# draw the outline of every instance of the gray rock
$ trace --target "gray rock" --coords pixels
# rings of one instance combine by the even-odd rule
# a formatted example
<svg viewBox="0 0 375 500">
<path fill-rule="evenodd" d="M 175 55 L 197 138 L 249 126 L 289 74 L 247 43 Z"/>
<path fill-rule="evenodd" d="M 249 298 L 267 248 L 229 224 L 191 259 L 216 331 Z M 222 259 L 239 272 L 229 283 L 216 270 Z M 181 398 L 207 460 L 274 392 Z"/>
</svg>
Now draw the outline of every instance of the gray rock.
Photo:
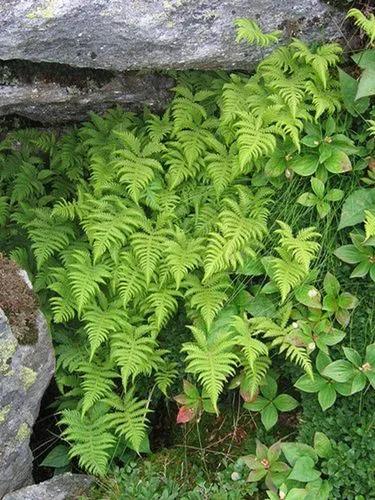
<svg viewBox="0 0 375 500">
<path fill-rule="evenodd" d="M 79 498 L 79 496 L 87 492 L 90 487 L 93 483 L 93 478 L 84 475 L 78 474 L 64 473 L 66 474 L 58 475 L 47 481 L 34 485 L 26 487 L 4 496 L 3 500 L 70 500 Z"/>
<path fill-rule="evenodd" d="M 120 70 L 182 68 L 247 68 L 264 55 L 265 50 L 235 43 L 234 19 L 242 17 L 258 19 L 265 31 L 283 27 L 286 37 L 300 34 L 309 39 L 342 37 L 341 27 L 344 13 L 334 9 L 323 0 L 1 0 L 0 5 L 0 59 L 6 60 L 15 59 L 64 63 L 74 66 Z"/>
<path fill-rule="evenodd" d="M 7 493 L 33 482 L 31 473 L 33 457 L 29 445 L 31 431 L 39 412 L 41 399 L 54 373 L 55 361 L 52 343 L 45 319 L 39 311 L 37 318 L 38 341 L 32 345 L 20 345 L 13 334 L 6 317 L 0 308 L 0 498 Z"/>
<path fill-rule="evenodd" d="M 136 75 L 131 73 L 127 75 L 118 75 L 102 85 L 70 86 L 60 82 L 46 83 L 36 80 L 32 83 L 14 82 L 12 84 L 0 85 L 0 116 L 15 114 L 45 123 L 56 124 L 74 121 L 81 121 L 88 117 L 89 112 L 102 112 L 116 104 L 124 106 L 130 110 L 141 109 L 145 104 L 156 112 L 165 108 L 171 96 L 168 90 L 174 83 L 172 79 L 156 75 Z"/>
</svg>

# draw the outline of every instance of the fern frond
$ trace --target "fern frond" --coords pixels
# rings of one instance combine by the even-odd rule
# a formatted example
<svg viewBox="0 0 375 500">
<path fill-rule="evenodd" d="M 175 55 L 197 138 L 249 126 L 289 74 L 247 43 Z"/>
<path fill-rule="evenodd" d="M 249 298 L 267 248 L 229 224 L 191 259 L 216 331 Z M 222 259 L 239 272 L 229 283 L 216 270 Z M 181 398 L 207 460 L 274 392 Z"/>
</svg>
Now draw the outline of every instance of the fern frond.
<svg viewBox="0 0 375 500">
<path fill-rule="evenodd" d="M 353 18 L 357 26 L 362 29 L 369 38 L 371 44 L 375 44 L 375 15 L 370 13 L 367 18 L 360 10 L 356 8 L 351 8 L 348 12 L 346 18 Z"/>
<path fill-rule="evenodd" d="M 67 247 L 69 243 L 74 237 L 74 228 L 70 225 L 52 218 L 50 209 L 34 209 L 34 219 L 25 225 L 32 242 L 31 248 L 32 248 L 35 256 L 38 270 L 40 269 L 47 260 L 55 253 Z"/>
<path fill-rule="evenodd" d="M 320 248 L 320 244 L 314 241 L 313 240 L 321 236 L 314 227 L 303 228 L 294 236 L 290 226 L 282 221 L 277 221 L 280 227 L 274 232 L 280 235 L 280 245 L 288 251 L 291 255 L 306 271 L 309 269 L 311 261 L 315 258 Z"/>
<path fill-rule="evenodd" d="M 142 299 L 147 287 L 144 273 L 137 265 L 136 259 L 131 253 L 123 252 L 120 256 L 119 266 L 117 269 L 113 278 L 113 285 L 115 289 L 118 288 L 118 292 L 123 302 L 125 308 L 130 302 L 136 298 Z"/>
<path fill-rule="evenodd" d="M 365 213 L 365 222 L 364 220 L 365 231 L 366 241 L 367 239 L 375 237 L 375 213 L 368 210 L 367 210 L 363 213 Z"/>
<path fill-rule="evenodd" d="M 110 341 L 111 351 L 111 357 L 120 368 L 121 372 L 124 390 L 126 391 L 130 376 L 134 382 L 135 378 L 140 374 L 150 373 L 154 367 L 153 355 L 157 345 L 156 340 L 150 336 L 150 326 L 140 326 L 136 327 L 129 324 L 128 326 L 117 332 L 111 335 Z"/>
<path fill-rule="evenodd" d="M 186 288 L 185 297 L 189 300 L 191 308 L 199 311 L 208 328 L 210 327 L 215 317 L 218 313 L 227 299 L 231 284 L 226 273 L 218 273 L 220 274 L 213 275 L 202 284 L 198 277 L 191 275 L 184 281 L 184 285 Z"/>
<path fill-rule="evenodd" d="M 88 305 L 90 301 L 100 289 L 100 285 L 104 284 L 111 276 L 110 266 L 106 263 L 100 263 L 94 264 L 88 250 L 76 250 L 72 253 L 71 262 L 68 271 L 68 278 L 71 285 L 73 295 L 76 301 L 78 313 L 81 313 L 84 307 Z"/>
<path fill-rule="evenodd" d="M 245 369 L 246 386 L 250 393 L 250 397 L 254 397 L 257 393 L 261 384 L 262 384 L 271 365 L 271 358 L 264 356 L 260 356 L 255 359 L 252 366 L 245 364 Z"/>
<path fill-rule="evenodd" d="M 255 160 L 264 155 L 272 153 L 276 146 L 276 140 L 273 128 L 264 126 L 261 118 L 255 118 L 251 113 L 243 113 L 240 120 L 236 123 L 237 129 L 237 141 L 239 149 L 240 166 L 243 168 L 247 162 Z"/>
<path fill-rule="evenodd" d="M 154 229 L 150 228 L 147 232 L 140 232 L 134 233 L 131 237 L 132 248 L 146 279 L 146 283 L 148 286 L 164 251 L 165 244 L 167 243 L 167 235 L 170 233 L 164 229 Z"/>
<path fill-rule="evenodd" d="M 50 298 L 50 302 L 53 313 L 53 318 L 56 323 L 64 323 L 74 318 L 76 311 L 76 300 L 71 287 L 67 270 L 62 267 L 58 268 L 50 268 L 50 272 L 54 281 L 47 287 L 58 295 Z"/>
<path fill-rule="evenodd" d="M 6 196 L 1 196 L 0 199 L 0 227 L 5 225 L 6 221 L 8 217 L 9 212 L 8 197 Z"/>
<path fill-rule="evenodd" d="M 180 287 L 181 281 L 185 278 L 189 271 L 191 271 L 197 267 L 201 262 L 201 257 L 204 249 L 203 238 L 192 239 L 187 237 L 183 231 L 177 228 L 175 231 L 174 240 L 167 241 L 165 245 L 166 258 L 166 262 L 170 269 L 175 280 L 177 289 Z"/>
<path fill-rule="evenodd" d="M 235 20 L 235 25 L 237 29 L 237 34 L 236 41 L 239 42 L 245 40 L 249 43 L 258 45 L 262 47 L 266 47 L 278 41 L 282 34 L 282 31 L 276 30 L 272 32 L 267 34 L 263 33 L 261 29 L 257 23 L 253 20 L 244 18 L 240 18 Z"/>
<path fill-rule="evenodd" d="M 103 308 L 95 304 L 89 306 L 85 311 L 82 318 L 85 323 L 85 330 L 87 333 L 89 339 L 91 351 L 90 360 L 91 361 L 98 347 L 107 340 L 110 333 L 119 330 L 127 326 L 127 317 L 124 311 L 120 308 L 118 303 L 115 302 L 108 305 L 107 308 Z"/>
<path fill-rule="evenodd" d="M 113 368 L 110 363 L 104 365 L 93 363 L 86 363 L 80 366 L 78 370 L 82 375 L 82 382 L 81 384 L 84 394 L 82 402 L 82 415 L 85 415 L 88 410 L 97 402 L 108 396 L 112 393 L 115 386 L 113 379 L 119 377 L 118 373 Z"/>
<path fill-rule="evenodd" d="M 168 395 L 168 390 L 171 385 L 178 374 L 177 363 L 171 361 L 167 361 L 163 360 L 163 361 L 158 367 L 157 372 L 155 378 L 157 386 L 162 393 L 167 397 Z"/>
<path fill-rule="evenodd" d="M 150 411 L 148 408 L 148 401 L 144 400 L 137 400 L 134 396 L 134 390 L 128 391 L 123 399 L 117 396 L 113 396 L 109 401 L 110 403 L 116 411 L 110 414 L 110 422 L 117 435 L 124 436 L 134 450 L 138 452 L 141 444 L 146 435 L 146 428 L 148 420 L 147 415 Z"/>
<path fill-rule="evenodd" d="M 151 324 L 155 325 L 156 330 L 158 331 L 163 327 L 176 311 L 178 306 L 177 298 L 181 296 L 182 293 L 173 288 L 165 286 L 151 285 L 149 288 L 149 294 L 143 306 L 144 310 L 152 313 L 151 320 Z"/>
<path fill-rule="evenodd" d="M 246 364 L 255 374 L 255 363 L 258 358 L 268 356 L 268 348 L 264 343 L 257 339 L 252 336 L 252 333 L 248 323 L 245 319 L 239 316 L 234 316 L 232 322 L 233 327 L 238 335 L 236 339 L 237 343 L 241 346 L 241 350 L 246 360 Z"/>
<path fill-rule="evenodd" d="M 77 410 L 71 410 L 67 409 L 62 412 L 62 417 L 59 424 L 67 427 L 62 433 L 62 437 L 66 439 L 71 445 L 68 453 L 70 458 L 78 457 L 80 466 L 84 468 L 91 474 L 102 476 L 106 475 L 111 450 L 115 444 L 116 440 L 112 433 L 107 431 L 111 421 L 111 415 L 107 414 L 102 414 L 94 411 L 88 416 L 82 417 L 81 413 Z"/>
<path fill-rule="evenodd" d="M 154 178 L 156 172 L 163 172 L 160 162 L 153 157 L 156 152 L 160 152 L 162 148 L 161 144 L 157 144 L 147 143 L 142 150 L 142 145 L 140 139 L 130 132 L 126 131 L 115 131 L 116 135 L 120 137 L 124 145 L 124 149 L 115 150 L 113 157 L 114 168 L 116 168 L 119 181 L 124 184 L 129 194 L 137 204 L 142 191 Z"/>
<path fill-rule="evenodd" d="M 182 351 L 187 353 L 187 371 L 196 375 L 206 391 L 216 411 L 218 398 L 222 390 L 224 384 L 228 377 L 233 375 L 239 358 L 234 354 L 235 342 L 235 337 L 231 334 L 227 332 L 216 335 L 214 339 L 207 338 L 204 332 L 194 327 L 190 327 L 196 341 L 183 344 Z"/>
</svg>

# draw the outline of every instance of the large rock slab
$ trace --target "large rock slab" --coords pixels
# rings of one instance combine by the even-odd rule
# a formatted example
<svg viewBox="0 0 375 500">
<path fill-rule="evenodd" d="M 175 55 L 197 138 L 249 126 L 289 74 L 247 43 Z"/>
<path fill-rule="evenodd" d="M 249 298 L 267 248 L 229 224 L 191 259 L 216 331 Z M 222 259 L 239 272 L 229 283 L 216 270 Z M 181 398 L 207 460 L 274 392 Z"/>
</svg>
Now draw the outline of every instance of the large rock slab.
<svg viewBox="0 0 375 500">
<path fill-rule="evenodd" d="M 172 94 L 167 90 L 174 85 L 174 80 L 160 75 L 138 75 L 131 72 L 110 77 L 104 82 L 89 80 L 83 77 L 78 84 L 63 82 L 58 78 L 54 81 L 46 81 L 37 77 L 38 72 L 32 82 L 23 81 L 22 74 L 17 79 L 17 75 L 7 83 L 1 84 L 1 74 L 0 78 L 0 116 L 13 115 L 19 115 L 40 122 L 50 124 L 60 124 L 68 122 L 85 120 L 91 111 L 100 113 L 113 106 L 120 105 L 130 110 L 142 110 L 144 105 L 157 112 L 165 108 Z"/>
<path fill-rule="evenodd" d="M 344 14 L 331 7 L 324 0 L 0 0 L 0 59 L 6 60 L 15 59 L 64 63 L 74 66 L 121 70 L 181 68 L 247 68 L 264 55 L 264 50 L 236 43 L 233 22 L 236 18 L 244 17 L 257 19 L 266 31 L 277 28 L 284 29 L 286 37 L 302 34 L 309 39 L 342 37 L 340 29 Z"/>
<path fill-rule="evenodd" d="M 47 481 L 34 485 L 26 487 L 4 496 L 3 500 L 68 500 L 77 499 L 87 492 L 93 483 L 93 478 L 84 475 L 78 474 L 65 473 L 65 474 L 58 475 Z"/>
<path fill-rule="evenodd" d="M 25 327 L 29 318 L 22 318 L 11 328 L 7 317 L 0 307 L 0 499 L 7 493 L 33 482 L 31 473 L 33 457 L 29 445 L 30 437 L 34 423 L 38 415 L 42 397 L 54 373 L 55 363 L 54 353 L 51 338 L 44 318 L 40 311 L 34 312 L 35 330 L 29 338 L 25 337 Z M 9 308 L 9 303 L 6 298 L 11 294 L 12 284 L 9 279 L 9 273 L 4 273 L 2 268 L 0 276 L 0 286 L 3 290 L 0 306 Z M 26 294 L 19 282 L 20 277 L 15 273 L 12 278 L 17 290 L 15 298 L 15 306 L 22 301 Z"/>
</svg>

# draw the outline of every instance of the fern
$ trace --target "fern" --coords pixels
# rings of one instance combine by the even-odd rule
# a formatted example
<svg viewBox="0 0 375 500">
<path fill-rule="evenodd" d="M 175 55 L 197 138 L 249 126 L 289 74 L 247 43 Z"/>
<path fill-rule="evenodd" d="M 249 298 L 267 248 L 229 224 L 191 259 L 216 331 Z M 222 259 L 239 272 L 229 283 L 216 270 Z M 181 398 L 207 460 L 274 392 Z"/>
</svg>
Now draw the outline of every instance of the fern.
<svg viewBox="0 0 375 500">
<path fill-rule="evenodd" d="M 215 317 L 221 309 L 228 297 L 227 292 L 230 286 L 230 283 L 228 277 L 225 273 L 219 273 L 206 280 L 204 284 L 202 284 L 198 277 L 192 275 L 186 279 L 184 284 L 186 288 L 185 297 L 189 300 L 191 308 L 199 311 L 208 328 L 210 328 Z"/>
<path fill-rule="evenodd" d="M 80 466 L 86 469 L 89 473 L 101 476 L 104 476 L 107 470 L 110 453 L 116 442 L 116 440 L 112 433 L 108 432 L 108 426 L 111 422 L 112 418 L 110 414 L 103 413 L 99 410 L 92 411 L 90 415 L 82 418 L 80 411 L 67 409 L 62 412 L 63 416 L 59 423 L 67 427 L 62 433 L 63 437 L 72 444 L 68 454 L 70 458 L 78 457 Z"/>
<path fill-rule="evenodd" d="M 81 313 L 84 307 L 88 305 L 93 297 L 100 291 L 100 285 L 105 283 L 106 279 L 110 279 L 111 274 L 109 265 L 104 263 L 93 264 L 92 259 L 88 251 L 82 250 L 75 250 L 72 255 L 72 261 L 69 267 L 68 278 L 71 285 L 72 293 L 76 301 L 78 313 Z"/>
<path fill-rule="evenodd" d="M 365 214 L 365 222 L 364 220 L 365 232 L 366 240 L 368 240 L 371 238 L 375 238 L 375 214 L 372 212 L 366 209 Z"/>
<path fill-rule="evenodd" d="M 101 117 L 93 114 L 90 121 L 59 136 L 31 129 L 10 133 L 0 144 L 0 220 L 3 224 L 2 252 L 14 248 L 12 255 L 28 270 L 51 326 L 57 354 L 57 383 L 62 395 L 58 406 L 63 412 L 64 437 L 72 444 L 71 454 L 91 473 L 104 474 L 117 446 L 125 444 L 138 451 L 144 447 L 149 409 L 156 406 L 161 395 L 172 397 L 183 371 L 178 352 L 186 353 L 186 370 L 192 373 L 204 389 L 199 404 L 209 408 L 208 397 L 218 412 L 218 399 L 238 367 L 241 389 L 255 396 L 273 362 L 280 355 L 310 373 L 311 366 L 305 343 L 296 332 L 290 318 L 306 312 L 300 303 L 297 312 L 287 298 L 296 287 L 313 277 L 312 268 L 319 252 L 318 233 L 312 228 L 299 229 L 280 222 L 278 230 L 272 234 L 269 207 L 287 183 L 268 176 L 268 160 L 280 162 L 279 169 L 288 173 L 289 155 L 304 154 L 307 130 L 320 129 L 319 117 L 332 115 L 342 107 L 336 68 L 341 53 L 336 44 L 308 46 L 295 40 L 288 47 L 279 47 L 260 63 L 252 76 L 192 73 L 179 73 L 171 104 L 161 117 L 146 111 L 138 116 L 118 108 Z M 246 316 L 263 291 L 271 294 L 269 301 L 276 305 L 277 288 L 284 304 L 273 319 Z M 254 22 L 239 20 L 238 38 L 266 46 L 278 40 L 280 33 L 263 34 Z M 190 342 L 169 327 L 176 317 L 185 318 L 194 335 Z M 371 217 L 367 216 L 367 236 L 372 237 Z M 271 279 L 263 288 L 265 274 Z"/>
<path fill-rule="evenodd" d="M 370 40 L 370 44 L 375 44 L 375 15 L 370 13 L 367 18 L 361 11 L 356 8 L 351 8 L 348 12 L 346 18 L 353 18 L 356 25 L 363 30 Z"/>
<path fill-rule="evenodd" d="M 234 374 L 235 367 L 238 361 L 238 357 L 233 352 L 235 345 L 235 338 L 229 333 L 225 333 L 219 334 L 212 339 L 207 338 L 204 332 L 196 328 L 191 327 L 195 339 L 195 343 L 185 343 L 182 348 L 182 351 L 187 353 L 187 371 L 197 375 L 198 379 L 202 384 L 206 391 L 216 411 L 218 398 L 228 377 Z"/>
<path fill-rule="evenodd" d="M 154 178 L 156 171 L 162 171 L 162 165 L 152 156 L 161 151 L 162 147 L 156 143 L 150 142 L 142 147 L 141 141 L 133 134 L 127 131 L 116 131 L 115 133 L 121 138 L 124 148 L 114 152 L 114 166 L 117 170 L 117 174 L 120 182 L 125 184 L 127 190 L 134 201 L 138 202 L 141 193 L 145 188 Z"/>
<path fill-rule="evenodd" d="M 110 423 L 118 435 L 125 437 L 135 451 L 139 451 L 141 443 L 146 436 L 147 415 L 149 412 L 147 401 L 134 399 L 133 391 L 128 391 L 124 398 L 124 399 L 114 396 L 108 401 L 115 410 L 110 416 Z"/>
<path fill-rule="evenodd" d="M 157 386 L 162 393 L 166 396 L 168 396 L 168 390 L 177 376 L 178 375 L 177 364 L 174 362 L 163 360 L 163 363 L 160 364 L 155 378 Z"/>
<path fill-rule="evenodd" d="M 150 225 L 146 228 L 146 232 L 139 232 L 135 233 L 131 236 L 132 248 L 146 279 L 146 284 L 149 285 L 154 274 L 157 266 L 163 253 L 169 231 L 165 229 L 154 228 Z"/>
<path fill-rule="evenodd" d="M 254 20 L 248 19 L 242 18 L 244 19 L 237 19 L 235 23 L 237 30 L 237 35 L 236 39 L 238 43 L 239 41 L 245 40 L 249 43 L 258 45 L 262 47 L 266 47 L 278 41 L 282 33 L 280 30 L 276 30 L 268 34 L 263 33 L 258 24 Z"/>
<path fill-rule="evenodd" d="M 270 319 L 260 317 L 258 318 L 252 318 L 250 321 L 251 328 L 254 334 L 262 334 L 265 339 L 271 338 L 272 340 L 270 348 L 279 347 L 279 352 L 284 353 L 287 359 L 301 367 L 313 379 L 312 364 L 305 347 L 297 344 L 294 337 L 294 326 L 292 325 L 288 327 L 280 326 Z"/>
<path fill-rule="evenodd" d="M 74 231 L 72 227 L 51 217 L 51 212 L 47 209 L 34 209 L 34 219 L 26 224 L 27 231 L 30 237 L 33 242 L 31 248 L 33 249 L 38 269 L 40 269 L 47 260 L 55 253 L 64 249 L 74 237 Z"/>
<path fill-rule="evenodd" d="M 150 328 L 147 326 L 140 326 L 136 327 L 128 324 L 125 328 L 111 335 L 111 356 L 118 366 L 120 367 L 124 389 L 126 390 L 128 385 L 128 381 L 131 376 L 133 383 L 137 375 L 146 373 L 150 373 L 152 369 L 157 367 L 153 359 L 155 350 L 157 345 L 155 339 L 150 336 Z"/>
<path fill-rule="evenodd" d="M 253 337 L 252 337 L 248 322 L 244 319 L 236 315 L 233 319 L 233 328 L 239 335 L 236 340 L 237 340 L 237 344 L 241 346 L 241 350 L 245 358 L 245 362 L 252 372 L 256 372 L 255 364 L 258 359 L 266 357 L 268 354 L 268 348 L 264 343 Z"/>
<path fill-rule="evenodd" d="M 90 342 L 91 352 L 90 361 L 101 344 L 106 341 L 111 333 L 117 330 L 121 330 L 128 325 L 127 321 L 127 317 L 124 311 L 119 307 L 119 303 L 116 301 L 103 308 L 96 304 L 90 305 L 86 310 L 82 318 L 85 323 L 85 328 Z"/>
<path fill-rule="evenodd" d="M 83 415 L 97 402 L 105 397 L 108 397 L 112 392 L 115 386 L 113 379 L 114 378 L 118 377 L 118 373 L 114 370 L 110 363 L 105 366 L 94 363 L 89 364 L 84 364 L 79 367 L 79 370 L 82 374 L 82 387 L 84 394 L 82 402 L 82 413 Z"/>
<path fill-rule="evenodd" d="M 250 161 L 255 160 L 264 155 L 272 153 L 276 146 L 276 139 L 274 133 L 276 129 L 268 126 L 264 126 L 262 119 L 260 117 L 256 118 L 252 115 L 248 113 L 243 113 L 241 116 L 241 120 L 237 122 L 237 139 L 239 150 L 239 159 L 241 168 Z"/>
</svg>

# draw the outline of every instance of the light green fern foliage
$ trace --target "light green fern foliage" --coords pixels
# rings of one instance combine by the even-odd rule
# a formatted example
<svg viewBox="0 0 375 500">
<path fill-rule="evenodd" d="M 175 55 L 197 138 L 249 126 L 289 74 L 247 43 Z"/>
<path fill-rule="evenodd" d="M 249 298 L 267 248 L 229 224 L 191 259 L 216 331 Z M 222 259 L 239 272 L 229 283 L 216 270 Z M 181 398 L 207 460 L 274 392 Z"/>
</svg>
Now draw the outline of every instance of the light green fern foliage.
<svg viewBox="0 0 375 500">
<path fill-rule="evenodd" d="M 309 373 L 308 355 L 288 341 L 288 325 L 244 315 L 242 271 L 251 260 L 265 263 L 261 273 L 277 285 L 282 301 L 307 275 L 318 250 L 317 235 L 313 228 L 301 229 L 296 235 L 290 227 L 280 222 L 278 247 L 269 248 L 269 209 L 274 192 L 268 187 L 259 188 L 251 184 L 252 175 L 262 170 L 266 157 L 288 138 L 298 150 L 305 124 L 340 108 L 336 81 L 330 74 L 341 53 L 336 44 L 324 45 L 313 50 L 296 40 L 288 47 L 279 48 L 261 62 L 254 76 L 209 77 L 181 74 L 170 106 L 161 118 L 147 111 L 142 117 L 116 109 L 101 117 L 93 115 L 90 121 L 60 138 L 31 129 L 9 134 L 0 147 L 0 221 L 3 226 L 2 251 L 9 251 L 29 272 L 53 331 L 57 357 L 57 383 L 62 395 L 60 407 L 64 438 L 72 444 L 70 455 L 79 457 L 80 465 L 95 474 L 103 475 L 118 444 L 140 451 L 147 437 L 147 421 L 155 395 L 167 394 L 179 370 L 168 352 L 177 340 L 168 335 L 170 322 L 179 310 L 184 309 L 190 326 L 178 346 L 185 359 L 186 370 L 201 383 L 215 410 L 226 383 L 239 372 L 254 395 L 271 365 L 270 350 L 282 354 Z M 253 24 L 240 22 L 239 38 L 251 38 L 265 45 L 277 38 L 279 34 L 262 35 Z M 277 288 L 272 296 L 278 301 Z"/>
</svg>

